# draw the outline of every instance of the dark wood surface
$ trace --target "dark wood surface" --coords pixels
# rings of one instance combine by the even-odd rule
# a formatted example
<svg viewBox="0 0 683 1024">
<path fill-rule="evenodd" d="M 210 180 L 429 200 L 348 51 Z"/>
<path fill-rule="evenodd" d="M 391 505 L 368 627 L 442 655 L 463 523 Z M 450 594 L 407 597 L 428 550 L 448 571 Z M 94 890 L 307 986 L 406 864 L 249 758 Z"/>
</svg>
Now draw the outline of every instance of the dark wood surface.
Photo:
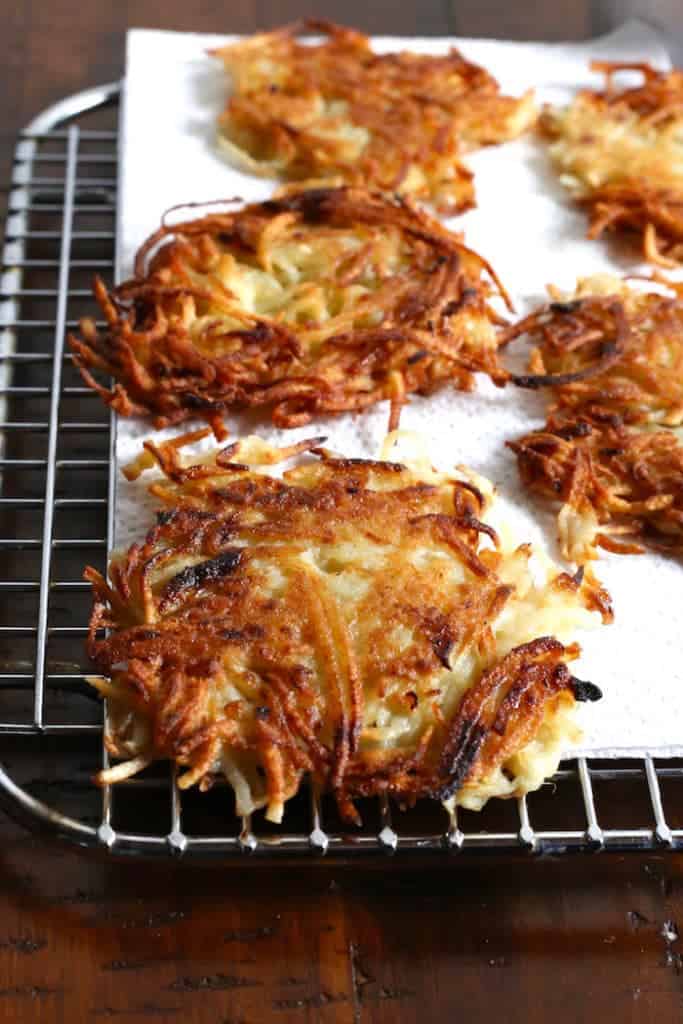
<svg viewBox="0 0 683 1024">
<path fill-rule="evenodd" d="M 124 862 L 81 854 L 32 837 L 4 817 L 0 819 L 0 1020 L 9 1022 L 176 1021 L 215 1024 L 328 1024 L 400 1024 L 496 1020 L 523 1024 L 613 1021 L 663 1024 L 683 1020 L 683 943 L 677 940 L 678 921 L 683 928 L 683 863 L 680 856 L 605 856 L 538 860 L 427 861 L 420 867 L 384 862 L 377 868 L 314 866 L 304 869 L 252 867 L 242 862 L 219 866 Z M 213 31 L 248 31 L 290 20 L 313 9 L 301 0 L 234 0 L 233 4 L 86 0 L 3 2 L 0 23 L 1 108 L 0 158 L 5 179 L 15 132 L 40 109 L 68 93 L 121 75 L 125 28 L 130 25 Z M 580 0 L 509 2 L 502 0 L 373 0 L 326 0 L 314 12 L 376 32 L 481 34 L 553 39 L 586 37 L 604 24 L 615 3 L 588 5 Z M 658 5 L 675 14 L 679 0 Z"/>
</svg>

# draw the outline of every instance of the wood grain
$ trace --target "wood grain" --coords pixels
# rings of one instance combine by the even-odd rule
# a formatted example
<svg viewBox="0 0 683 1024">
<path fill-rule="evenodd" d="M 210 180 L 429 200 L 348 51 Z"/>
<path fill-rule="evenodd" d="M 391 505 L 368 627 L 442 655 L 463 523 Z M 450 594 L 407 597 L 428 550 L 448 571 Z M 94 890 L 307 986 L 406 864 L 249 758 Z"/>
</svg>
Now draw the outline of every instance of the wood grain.
<svg viewBox="0 0 683 1024">
<path fill-rule="evenodd" d="M 418 868 L 384 860 L 378 867 L 253 867 L 244 862 L 199 868 L 171 862 L 136 863 L 86 855 L 32 838 L 4 817 L 0 819 L 0 1020 L 9 1024 L 74 1024 L 85 1021 L 137 1024 L 154 1021 L 212 1024 L 421 1024 L 501 1020 L 509 1024 L 571 1024 L 613 1020 L 625 1024 L 664 1024 L 683 1018 L 683 945 L 676 936 L 683 925 L 683 859 L 638 856 L 539 860 L 428 861 Z M 125 32 L 128 24 L 212 31 L 251 31 L 309 13 L 310 3 L 262 0 L 218 6 L 214 2 L 59 0 L 3 5 L 0 47 L 3 82 L 0 154 L 6 177 L 15 131 L 41 108 L 70 92 L 120 76 Z M 556 39 L 584 37 L 594 29 L 595 10 L 583 2 L 513 3 L 461 0 L 329 1 L 316 5 L 316 14 L 345 21 L 371 31 L 475 34 Z"/>
<path fill-rule="evenodd" d="M 169 862 L 156 866 L 107 862 L 38 843 L 3 825 L 0 861 L 0 1018 L 4 1021 L 167 1020 L 245 1024 L 313 1022 L 352 1024 L 414 1024 L 440 1020 L 484 1021 L 504 1007 L 505 1022 L 617 1020 L 642 1024 L 677 1020 L 683 997 L 683 980 L 676 922 L 683 910 L 681 859 L 589 858 L 506 863 L 493 860 L 475 866 L 456 861 L 415 871 L 386 864 L 375 870 L 317 868 L 281 870 L 230 866 L 197 869 Z"/>
</svg>

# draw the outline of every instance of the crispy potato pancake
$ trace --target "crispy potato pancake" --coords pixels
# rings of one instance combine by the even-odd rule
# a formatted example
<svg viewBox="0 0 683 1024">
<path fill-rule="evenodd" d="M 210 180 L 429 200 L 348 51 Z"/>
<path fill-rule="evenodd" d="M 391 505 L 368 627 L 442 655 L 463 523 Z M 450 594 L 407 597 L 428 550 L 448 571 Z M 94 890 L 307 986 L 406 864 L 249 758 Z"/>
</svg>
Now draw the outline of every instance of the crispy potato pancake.
<svg viewBox="0 0 683 1024">
<path fill-rule="evenodd" d="M 155 759 L 169 758 L 181 766 L 180 786 L 206 788 L 222 776 L 233 786 L 240 815 L 264 806 L 270 820 L 280 821 L 285 802 L 296 793 L 304 776 L 334 794 L 344 817 L 358 821 L 354 799 L 384 792 L 405 803 L 427 796 L 479 809 L 490 796 L 513 796 L 537 787 L 555 769 L 563 749 L 576 738 L 575 701 L 598 698 L 598 688 L 573 678 L 566 664 L 579 654 L 574 631 L 612 618 L 609 597 L 588 572 L 572 578 L 525 545 L 506 545 L 482 518 L 491 501 L 490 484 L 462 470 L 452 476 L 435 471 L 419 452 L 402 463 L 341 458 L 323 448 L 324 437 L 277 450 L 253 436 L 188 463 L 179 450 L 209 430 L 157 446 L 152 441 L 127 474 L 132 478 L 154 465 L 163 471 L 149 489 L 164 507 L 147 538 L 111 559 L 108 583 L 93 568 L 85 571 L 95 590 L 88 649 L 99 670 L 111 678 L 93 681 L 109 700 L 108 750 L 123 762 L 99 774 L 101 784 L 127 778 Z M 390 434 L 384 454 L 391 455 L 392 444 L 414 445 L 414 439 Z M 296 463 L 280 475 L 269 468 L 292 457 Z"/>
<path fill-rule="evenodd" d="M 628 427 L 614 414 L 603 419 L 595 411 L 579 409 L 571 413 L 559 412 L 551 414 L 545 428 L 508 444 L 516 454 L 522 479 L 527 486 L 554 500 L 563 502 L 557 519 L 563 556 L 579 564 L 595 556 L 597 547 L 621 554 L 642 554 L 645 544 L 668 553 L 680 554 L 683 550 L 683 447 L 674 432 L 663 430 L 639 430 Z"/>
<path fill-rule="evenodd" d="M 499 315 L 489 306 L 489 297 L 506 296 L 490 265 L 437 222 L 405 201 L 349 188 L 307 191 L 161 228 L 143 245 L 138 255 L 135 277 L 109 293 L 98 279 L 94 291 L 108 325 L 100 332 L 91 319 L 82 320 L 80 335 L 69 340 L 85 381 L 122 415 L 151 414 L 159 427 L 199 416 L 217 424 L 226 410 L 266 406 L 276 426 L 292 427 L 307 423 L 317 415 L 363 409 L 385 398 L 392 402 L 392 426 L 396 426 L 401 403 L 410 392 L 428 393 L 446 382 L 466 391 L 474 386 L 473 372 L 484 371 L 500 384 L 507 378 L 497 358 Z M 95 370 L 119 381 L 111 390 L 93 376 Z"/>
<path fill-rule="evenodd" d="M 531 387 L 552 386 L 553 399 L 562 409 L 589 406 L 603 417 L 614 412 L 628 424 L 678 426 L 683 422 L 683 285 L 654 278 L 647 291 L 607 273 L 580 279 L 573 295 L 564 296 L 554 290 L 557 299 L 519 322 L 506 332 L 506 341 L 525 333 L 538 343 L 531 353 L 529 376 L 516 378 L 517 383 Z"/>
<path fill-rule="evenodd" d="M 554 406 L 544 430 L 534 431 L 510 445 L 517 456 L 521 477 L 528 487 L 563 503 L 558 522 L 563 555 L 578 563 L 595 556 L 597 546 L 621 553 L 641 553 L 644 543 L 672 552 L 683 551 L 683 447 L 679 438 L 683 414 L 683 286 L 659 281 L 662 291 L 639 290 L 608 274 L 582 280 L 573 296 L 555 301 L 521 321 L 506 336 L 529 334 L 539 345 L 532 352 L 529 377 L 516 379 L 527 386 L 550 385 Z"/>
<path fill-rule="evenodd" d="M 567 108 L 546 110 L 540 118 L 541 128 L 552 141 L 550 148 L 551 155 L 572 195 L 587 208 L 590 218 L 589 238 L 598 238 L 605 230 L 626 229 L 642 235 L 644 256 L 650 262 L 665 266 L 677 265 L 683 258 L 683 71 L 660 72 L 643 63 L 592 62 L 591 68 L 605 75 L 605 88 L 601 91 L 582 90 Z M 643 81 L 635 87 L 619 88 L 613 79 L 619 72 L 638 72 Z"/>
<path fill-rule="evenodd" d="M 233 92 L 219 123 L 219 146 L 232 161 L 255 174 L 292 180 L 337 178 L 347 184 L 406 194 L 432 201 L 441 212 L 460 212 L 475 204 L 472 174 L 460 161 L 461 151 L 514 138 L 535 122 L 536 112 L 532 92 L 517 99 L 501 95 L 498 83 L 486 70 L 467 61 L 455 48 L 444 56 L 422 55 L 405 51 L 381 55 L 372 52 L 370 40 L 359 32 L 323 21 L 311 20 L 264 34 L 256 35 L 211 52 L 222 61 L 232 80 Z M 303 42 L 299 37 L 309 32 L 324 36 L 320 42 Z"/>
</svg>

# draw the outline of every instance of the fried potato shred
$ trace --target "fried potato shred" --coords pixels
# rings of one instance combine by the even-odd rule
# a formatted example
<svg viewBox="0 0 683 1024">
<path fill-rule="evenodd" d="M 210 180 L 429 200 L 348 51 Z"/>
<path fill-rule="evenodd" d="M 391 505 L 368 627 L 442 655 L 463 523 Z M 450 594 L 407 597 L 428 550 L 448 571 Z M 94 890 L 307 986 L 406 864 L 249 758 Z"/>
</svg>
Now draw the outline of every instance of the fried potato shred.
<svg viewBox="0 0 683 1024">
<path fill-rule="evenodd" d="M 683 422 L 683 286 L 657 280 L 661 290 L 640 290 L 608 275 L 581 280 L 573 297 L 556 301 L 519 322 L 506 337 L 528 334 L 538 343 L 531 356 L 532 374 L 517 381 L 531 387 L 550 385 L 554 404 L 545 427 L 509 444 L 517 456 L 521 477 L 527 486 L 563 504 L 559 517 L 559 532 L 564 556 L 578 563 L 595 556 L 598 546 L 619 553 L 641 553 L 645 544 L 670 552 L 683 551 L 683 448 L 680 435 Z"/>
<path fill-rule="evenodd" d="M 478 809 L 490 796 L 512 796 L 537 787 L 553 771 L 564 748 L 576 738 L 575 700 L 597 699 L 598 689 L 573 678 L 566 664 L 579 654 L 574 631 L 611 618 L 609 597 L 589 572 L 573 578 L 533 553 L 529 545 L 507 548 L 484 518 L 491 501 L 490 485 L 470 473 L 437 473 L 422 456 L 403 463 L 342 458 L 325 449 L 323 437 L 276 450 L 254 436 L 188 462 L 179 443 L 144 444 L 159 471 L 150 489 L 163 507 L 146 539 L 112 558 L 108 582 L 92 568 L 85 571 L 95 593 L 87 650 L 107 680 L 94 681 L 109 700 L 109 752 L 125 761 L 99 774 L 99 783 L 115 782 L 161 757 L 178 763 L 180 786 L 206 788 L 222 777 L 234 788 L 239 815 L 261 807 L 276 822 L 305 777 L 334 794 L 344 817 L 358 821 L 355 798 L 386 793 L 407 804 L 424 795 Z M 148 469 L 143 459 L 129 469 L 131 478 Z M 278 476 L 277 464 L 287 458 L 296 463 Z"/>
<path fill-rule="evenodd" d="M 392 426 L 396 426 L 401 405 L 412 391 L 427 394 L 446 382 L 466 391 L 474 387 L 474 373 L 481 370 L 502 385 L 508 377 L 497 359 L 499 315 L 488 302 L 496 295 L 510 303 L 492 268 L 457 237 L 408 202 L 350 188 L 324 188 L 302 192 L 160 228 L 139 250 L 135 276 L 110 293 L 99 279 L 94 291 L 107 325 L 102 331 L 88 318 L 70 343 L 83 378 L 111 406 L 123 415 L 151 414 L 159 427 L 202 416 L 216 426 L 225 410 L 266 407 L 278 427 L 301 426 L 317 415 L 362 410 L 385 398 L 392 403 Z M 118 381 L 111 389 L 102 380 L 111 375 Z"/>
<path fill-rule="evenodd" d="M 649 262 L 663 266 L 676 266 L 683 258 L 683 70 L 659 71 L 643 63 L 593 62 L 590 68 L 605 75 L 605 88 L 601 91 L 582 90 L 567 108 L 546 110 L 540 118 L 541 128 L 551 140 L 550 152 L 561 173 L 562 180 L 576 199 L 587 208 L 590 218 L 589 238 L 597 238 L 605 231 L 626 229 L 642 236 L 644 257 Z M 614 78 L 623 72 L 637 73 L 643 79 L 639 84 L 618 87 Z"/>
<path fill-rule="evenodd" d="M 485 69 L 469 62 L 454 48 L 440 56 L 403 52 L 375 54 L 367 37 L 356 31 L 320 20 L 310 20 L 230 44 L 211 53 L 222 61 L 232 80 L 233 91 L 219 123 L 219 144 L 227 157 L 252 173 L 298 181 L 337 178 L 340 182 L 410 195 L 431 201 L 443 213 L 460 212 L 474 205 L 472 174 L 460 160 L 461 151 L 514 138 L 528 128 L 537 117 L 532 92 L 518 98 L 501 95 L 498 83 Z M 321 41 L 304 41 L 300 36 L 312 33 L 323 36 Z"/>
</svg>

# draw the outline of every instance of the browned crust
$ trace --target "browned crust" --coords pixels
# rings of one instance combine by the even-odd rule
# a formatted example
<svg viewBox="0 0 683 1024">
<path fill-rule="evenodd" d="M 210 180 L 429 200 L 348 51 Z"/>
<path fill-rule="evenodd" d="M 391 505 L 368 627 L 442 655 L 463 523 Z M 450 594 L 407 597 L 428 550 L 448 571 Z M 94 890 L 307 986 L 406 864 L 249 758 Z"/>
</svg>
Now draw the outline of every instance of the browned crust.
<svg viewBox="0 0 683 1024">
<path fill-rule="evenodd" d="M 541 344 L 534 352 L 530 365 L 541 372 L 513 375 L 512 380 L 517 386 L 534 390 L 550 386 L 560 396 L 570 395 L 583 390 L 596 388 L 595 380 L 606 378 L 610 367 L 621 363 L 632 331 L 623 304 L 617 296 L 587 298 L 567 303 L 554 303 L 531 314 L 505 330 L 504 339 L 506 344 L 523 335 L 541 338 Z"/>
<path fill-rule="evenodd" d="M 508 299 L 491 266 L 437 222 L 404 200 L 385 198 L 362 190 L 321 188 L 161 228 L 141 247 L 136 262 L 136 276 L 109 293 L 99 278 L 93 288 L 108 327 L 99 331 L 89 318 L 81 322 L 80 335 L 68 338 L 84 381 L 122 415 L 151 415 L 160 427 L 198 416 L 218 427 L 222 414 L 229 409 L 264 408 L 277 426 L 294 428 L 319 415 L 364 409 L 385 398 L 392 402 L 392 423 L 396 424 L 400 407 L 410 393 L 428 393 L 445 382 L 469 391 L 476 371 L 486 372 L 501 385 L 508 377 L 498 361 L 492 326 L 500 321 L 486 300 L 492 290 Z M 406 269 L 389 276 L 363 307 L 363 317 L 375 311 L 379 319 L 375 326 L 348 325 L 313 349 L 308 334 L 321 325 L 302 325 L 244 312 L 244 329 L 221 330 L 220 313 L 230 296 L 212 271 L 222 252 L 229 251 L 259 263 L 266 258 L 273 225 L 293 236 L 316 228 L 397 230 L 411 257 Z M 373 247 L 370 242 L 354 255 L 354 266 L 332 266 L 327 271 L 336 287 L 343 288 L 373 264 Z M 187 301 L 212 309 L 212 318 L 198 339 L 182 316 Z M 473 343 L 466 324 L 474 318 L 491 330 L 491 344 Z M 214 338 L 223 345 L 223 355 L 211 355 Z M 101 382 L 103 376 L 117 379 L 112 388 Z"/>
<path fill-rule="evenodd" d="M 576 411 L 552 413 L 544 427 L 508 444 L 517 456 L 520 475 L 527 486 L 555 502 L 560 501 L 581 516 L 594 513 L 596 524 L 592 545 L 617 553 L 642 553 L 647 546 L 673 554 L 683 552 L 683 448 L 675 435 L 668 431 L 640 432 L 627 427 L 617 415 L 602 416 L 597 409 L 587 407 Z"/>
<path fill-rule="evenodd" d="M 590 217 L 588 238 L 599 238 L 605 231 L 626 230 L 640 235 L 643 243 L 643 257 L 650 263 L 664 267 L 676 267 L 683 258 L 683 180 L 676 189 L 658 187 L 643 179 L 625 177 L 621 181 L 593 188 L 581 202 Z M 611 115 L 620 111 L 634 113 L 647 125 L 663 125 L 674 120 L 683 124 L 683 73 L 679 70 L 661 72 L 644 62 L 625 62 L 593 61 L 591 69 L 605 74 L 605 88 L 601 91 L 585 91 L 580 94 L 583 99 L 589 98 L 598 111 L 602 110 Z M 643 74 L 643 84 L 628 88 L 618 88 L 614 77 L 621 71 L 634 71 Z M 547 136 L 556 137 L 557 131 L 552 115 L 540 118 L 540 124 Z"/>
<path fill-rule="evenodd" d="M 438 723 L 428 741 L 415 753 L 407 757 L 398 754 L 352 763 L 346 780 L 349 793 L 355 796 L 369 796 L 384 792 L 402 801 L 427 796 L 443 800 L 451 797 L 466 783 L 473 783 L 484 777 L 529 743 L 534 738 L 550 705 L 563 693 L 571 700 L 574 696 L 574 681 L 563 659 L 575 656 L 576 652 L 565 647 L 552 637 L 542 637 L 515 648 L 482 675 L 477 683 L 466 692 L 450 720 Z"/>
<path fill-rule="evenodd" d="M 461 212 L 474 205 L 472 174 L 459 159 L 464 148 L 504 141 L 513 134 L 507 122 L 522 101 L 502 95 L 497 81 L 483 68 L 466 60 L 455 48 L 442 56 L 405 53 L 374 54 L 368 36 L 321 19 L 308 19 L 260 36 L 257 59 L 262 62 L 268 54 L 281 71 L 282 82 L 249 80 L 247 50 L 252 40 L 212 52 L 233 71 L 233 92 L 219 123 L 223 133 L 254 157 L 277 165 L 280 175 L 290 180 L 319 180 L 335 176 L 351 186 L 367 186 L 391 193 L 407 188 L 414 194 L 434 201 L 442 213 Z M 368 143 L 351 157 L 337 138 L 319 133 L 310 121 L 310 109 L 323 101 L 343 102 L 346 108 L 342 119 L 369 133 Z M 421 167 L 425 180 L 418 188 L 406 180 L 411 166 Z M 309 46 L 297 37 L 311 33 L 322 34 L 323 42 Z"/>
<path fill-rule="evenodd" d="M 150 723 L 152 756 L 170 758 L 196 771 L 201 786 L 212 783 L 212 763 L 220 746 L 255 753 L 266 777 L 269 800 L 285 800 L 296 791 L 304 772 L 334 792 L 344 815 L 355 819 L 354 797 L 387 792 L 404 801 L 427 795 L 445 799 L 464 784 L 488 775 L 534 737 L 547 711 L 559 701 L 574 700 L 574 682 L 565 664 L 579 649 L 542 636 L 490 664 L 446 717 L 434 697 L 434 673 L 467 648 L 491 649 L 491 625 L 513 593 L 497 576 L 497 536 L 480 520 L 484 501 L 473 486 L 453 480 L 444 487 L 418 482 L 400 465 L 333 458 L 320 449 L 319 437 L 298 447 L 318 455 L 313 475 L 278 478 L 249 472 L 230 460 L 234 446 L 215 465 L 182 466 L 176 445 L 145 445 L 167 476 L 152 490 L 167 508 L 144 541 L 110 566 L 110 584 L 91 568 L 85 572 L 95 594 L 87 650 L 101 672 L 113 676 L 127 703 Z M 263 559 L 287 569 L 292 552 L 314 541 L 330 544 L 358 531 L 393 548 L 385 567 L 373 572 L 371 588 L 362 599 L 353 631 L 324 576 L 293 568 L 286 590 L 275 601 L 261 581 Z M 359 741 L 365 702 L 373 693 L 389 706 L 414 709 L 427 700 L 434 707 L 428 725 L 412 748 L 361 748 Z M 210 702 L 227 652 L 239 652 L 257 714 L 249 716 L 240 700 L 211 711 Z M 408 554 L 424 544 L 448 553 L 463 567 L 464 583 L 445 587 L 433 570 L 418 570 Z M 555 583 L 597 608 L 602 592 L 594 581 L 559 575 Z M 151 575 L 182 554 L 194 563 L 154 590 Z M 412 630 L 412 642 L 397 649 L 388 638 L 396 625 Z M 310 668 L 311 657 L 320 667 L 326 683 L 321 688 Z M 392 487 L 376 490 L 378 480 L 389 475 Z M 477 537 L 484 532 L 491 542 L 480 548 Z M 608 621 L 612 610 L 603 602 L 602 615 Z M 356 629 L 367 631 L 361 644 Z"/>
<path fill-rule="evenodd" d="M 651 264 L 666 268 L 677 267 L 683 258 L 683 182 L 680 190 L 666 189 L 651 187 L 639 179 L 597 188 L 582 204 L 588 208 L 590 220 L 588 237 L 592 239 L 599 238 L 604 232 L 619 229 L 630 231 L 642 237 L 644 259 Z"/>
<path fill-rule="evenodd" d="M 505 330 L 504 339 L 506 343 L 525 335 L 535 344 L 530 361 L 530 373 L 513 378 L 518 385 L 531 388 L 552 387 L 553 401 L 560 407 L 574 409 L 588 405 L 602 414 L 615 413 L 630 425 L 648 422 L 655 416 L 674 426 L 683 419 L 683 287 L 656 274 L 652 279 L 662 291 L 646 291 L 615 281 L 614 294 L 584 294 L 577 298 L 550 302 Z"/>
<path fill-rule="evenodd" d="M 683 446 L 669 427 L 683 422 L 683 305 L 680 285 L 668 284 L 668 294 L 634 291 L 611 295 L 591 295 L 567 301 L 554 302 L 527 317 L 508 331 L 508 339 L 526 333 L 536 345 L 530 363 L 537 372 L 528 378 L 538 385 L 549 384 L 554 404 L 545 427 L 508 444 L 517 456 L 521 478 L 528 487 L 569 507 L 581 517 L 591 516 L 595 522 L 595 537 L 591 545 L 625 553 L 643 552 L 643 543 L 676 553 L 683 547 Z"/>
</svg>

